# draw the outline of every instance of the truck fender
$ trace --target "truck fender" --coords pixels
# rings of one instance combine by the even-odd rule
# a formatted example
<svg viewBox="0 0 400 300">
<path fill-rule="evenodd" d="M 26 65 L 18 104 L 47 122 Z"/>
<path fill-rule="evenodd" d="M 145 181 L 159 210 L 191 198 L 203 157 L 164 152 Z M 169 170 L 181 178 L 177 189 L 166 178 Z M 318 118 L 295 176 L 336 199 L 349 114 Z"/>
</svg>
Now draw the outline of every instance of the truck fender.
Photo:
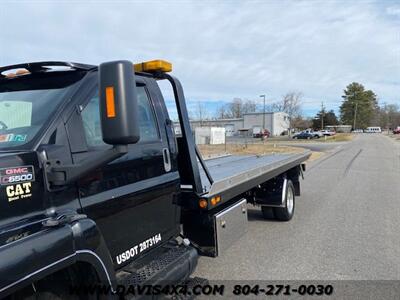
<svg viewBox="0 0 400 300">
<path fill-rule="evenodd" d="M 111 257 L 103 238 L 94 221 L 90 219 L 82 219 L 71 224 L 65 224 L 58 227 L 44 227 L 40 230 L 14 242 L 5 245 L 0 247 L 0 299 L 47 276 L 58 271 L 73 265 L 78 262 L 85 262 L 90 264 L 96 271 L 101 284 L 106 284 L 111 286 L 111 290 L 115 291 L 116 282 L 114 270 Z"/>
<path fill-rule="evenodd" d="M 110 285 L 114 291 L 116 284 L 116 280 L 113 262 L 107 246 L 102 235 L 94 221 L 90 219 L 84 219 L 76 222 L 71 226 L 74 238 L 76 257 L 77 261 L 87 262 L 94 267 L 102 284 Z"/>
</svg>

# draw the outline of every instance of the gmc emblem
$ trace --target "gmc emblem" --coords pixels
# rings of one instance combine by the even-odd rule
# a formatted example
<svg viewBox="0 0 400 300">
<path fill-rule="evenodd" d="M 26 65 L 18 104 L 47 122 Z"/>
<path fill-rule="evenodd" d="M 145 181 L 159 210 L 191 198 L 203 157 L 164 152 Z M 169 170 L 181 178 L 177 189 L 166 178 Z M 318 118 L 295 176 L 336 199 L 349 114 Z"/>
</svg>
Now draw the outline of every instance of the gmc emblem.
<svg viewBox="0 0 400 300">
<path fill-rule="evenodd" d="M 20 183 L 29 182 L 35 181 L 34 168 L 33 166 L 21 166 L 17 167 L 5 168 L 0 169 L 0 185 L 7 185 Z"/>
</svg>

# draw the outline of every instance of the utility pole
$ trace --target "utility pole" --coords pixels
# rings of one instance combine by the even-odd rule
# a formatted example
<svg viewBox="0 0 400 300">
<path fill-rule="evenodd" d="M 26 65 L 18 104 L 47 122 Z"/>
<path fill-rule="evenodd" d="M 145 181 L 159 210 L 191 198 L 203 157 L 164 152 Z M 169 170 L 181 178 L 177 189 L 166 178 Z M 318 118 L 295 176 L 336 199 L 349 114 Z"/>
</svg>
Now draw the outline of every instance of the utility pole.
<svg viewBox="0 0 400 300">
<path fill-rule="evenodd" d="M 356 123 L 357 113 L 358 103 L 356 103 L 355 106 L 354 118 L 353 129 L 354 131 L 356 128 Z"/>
<path fill-rule="evenodd" d="M 324 105 L 324 104 L 322 101 L 321 106 L 321 130 L 325 129 L 324 128 L 324 108 L 325 110 Z"/>
<path fill-rule="evenodd" d="M 354 112 L 353 126 L 353 130 L 356 130 L 356 122 L 357 114 L 358 106 L 358 102 L 354 101 L 356 100 L 356 92 L 354 92 L 348 96 L 352 96 L 353 100 L 353 103 L 355 103 Z"/>
<path fill-rule="evenodd" d="M 263 131 L 265 128 L 265 101 L 266 97 L 265 99 L 266 95 L 264 94 L 259 96 L 263 98 Z"/>
</svg>

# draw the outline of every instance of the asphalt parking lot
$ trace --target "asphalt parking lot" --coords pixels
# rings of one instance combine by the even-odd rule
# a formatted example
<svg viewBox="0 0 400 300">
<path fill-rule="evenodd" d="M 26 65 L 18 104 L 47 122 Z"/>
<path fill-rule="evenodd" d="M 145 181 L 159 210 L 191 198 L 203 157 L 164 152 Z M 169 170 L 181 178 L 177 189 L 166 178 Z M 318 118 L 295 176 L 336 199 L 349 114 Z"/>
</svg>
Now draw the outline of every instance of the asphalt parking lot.
<svg viewBox="0 0 400 300">
<path fill-rule="evenodd" d="M 201 257 L 195 275 L 213 280 L 371 280 L 400 280 L 400 143 L 379 134 L 361 134 L 350 142 L 337 144 L 332 143 L 327 154 L 309 164 L 305 179 L 302 183 L 302 196 L 297 198 L 295 216 L 290 222 L 284 223 L 263 219 L 259 208 L 249 207 L 249 221 L 248 232 L 228 250 L 217 258 Z"/>
</svg>

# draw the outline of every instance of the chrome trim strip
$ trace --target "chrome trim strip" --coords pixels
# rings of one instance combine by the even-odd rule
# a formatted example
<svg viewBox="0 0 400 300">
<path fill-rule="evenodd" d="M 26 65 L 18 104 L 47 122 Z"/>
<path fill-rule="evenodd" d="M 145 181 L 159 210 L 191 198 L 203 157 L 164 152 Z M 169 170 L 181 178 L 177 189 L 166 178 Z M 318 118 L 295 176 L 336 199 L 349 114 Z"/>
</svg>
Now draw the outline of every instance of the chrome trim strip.
<svg viewBox="0 0 400 300">
<path fill-rule="evenodd" d="M 100 257 L 94 252 L 90 250 L 79 250 L 75 252 L 78 254 L 83 253 L 87 253 L 92 255 L 96 257 L 101 264 L 103 268 L 105 273 L 106 273 L 107 279 L 110 285 L 112 292 L 116 293 L 115 292 L 115 289 L 114 291 L 113 286 L 109 275 L 106 267 Z"/>
<path fill-rule="evenodd" d="M 287 179 L 285 176 L 283 184 L 282 196 L 282 200 L 281 202 L 283 207 L 286 207 L 286 201 L 285 203 L 286 195 Z"/>
<path fill-rule="evenodd" d="M 99 256 L 97 254 L 90 250 L 79 250 L 74 253 L 54 262 L 33 272 L 6 286 L 0 289 L 0 293 L 22 282 L 39 273 L 56 265 L 60 263 L 77 255 L 77 254 L 86 253 L 90 254 L 96 257 L 98 261 L 100 261 L 105 273 L 106 273 L 107 279 L 110 285 L 112 293 L 116 293 L 112 285 L 110 277 L 106 268 L 103 262 Z"/>
<path fill-rule="evenodd" d="M 181 185 L 179 186 L 183 189 L 193 189 L 193 185 Z"/>
<path fill-rule="evenodd" d="M 81 198 L 81 202 L 85 207 L 96 204 L 96 205 L 116 198 L 125 196 L 133 193 L 142 191 L 146 189 L 150 189 L 159 184 L 164 184 L 179 180 L 178 170 L 173 172 L 169 172 L 162 175 L 139 181 L 125 185 L 112 189 L 101 192 L 96 194 Z"/>
<path fill-rule="evenodd" d="M 67 256 L 59 260 L 52 263 L 33 272 L 14 282 L 0 289 L 0 293 L 20 283 L 25 280 L 26 280 L 35 275 L 57 264 L 75 256 L 77 254 L 75 253 L 72 254 Z"/>
</svg>

